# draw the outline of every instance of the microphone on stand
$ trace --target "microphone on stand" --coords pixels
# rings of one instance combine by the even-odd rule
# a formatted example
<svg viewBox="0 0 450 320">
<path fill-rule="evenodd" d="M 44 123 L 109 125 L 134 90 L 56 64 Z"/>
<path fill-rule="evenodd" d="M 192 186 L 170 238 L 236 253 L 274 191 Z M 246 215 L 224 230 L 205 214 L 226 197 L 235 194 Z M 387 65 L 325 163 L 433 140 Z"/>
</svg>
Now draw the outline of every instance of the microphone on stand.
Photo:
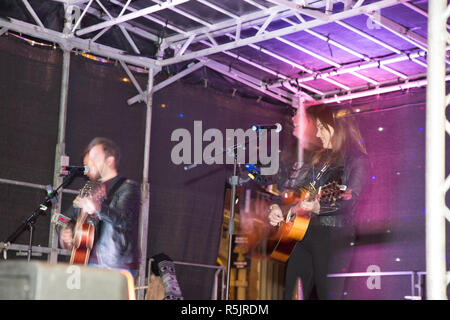
<svg viewBox="0 0 450 320">
<path fill-rule="evenodd" d="M 266 179 L 265 177 L 261 175 L 259 168 L 252 164 L 246 164 L 245 167 L 248 172 L 248 176 L 253 180 L 259 183 L 266 183 Z"/>
<path fill-rule="evenodd" d="M 184 170 L 186 171 L 196 167 L 198 164 L 190 164 L 192 165 L 184 166 Z"/>
<path fill-rule="evenodd" d="M 272 130 L 274 129 L 277 133 L 281 131 L 282 129 L 282 128 L 281 124 L 277 123 L 273 124 L 257 124 L 252 126 L 251 129 L 254 131 L 259 131 L 263 129 L 267 129 Z"/>
<path fill-rule="evenodd" d="M 87 166 L 62 166 L 60 176 L 62 176 L 72 174 L 85 174 L 89 171 L 89 167 Z"/>
</svg>

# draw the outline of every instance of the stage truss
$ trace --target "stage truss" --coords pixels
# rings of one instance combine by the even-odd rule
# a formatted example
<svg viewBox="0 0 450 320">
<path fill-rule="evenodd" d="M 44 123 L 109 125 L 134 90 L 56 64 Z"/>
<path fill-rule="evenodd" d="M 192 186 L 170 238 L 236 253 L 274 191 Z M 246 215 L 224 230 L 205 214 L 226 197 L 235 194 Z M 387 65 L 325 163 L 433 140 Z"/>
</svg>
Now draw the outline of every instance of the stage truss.
<svg viewBox="0 0 450 320">
<path fill-rule="evenodd" d="M 437 200 L 430 190 L 443 190 L 444 197 L 450 185 L 449 178 L 445 179 L 445 132 L 450 133 L 450 124 L 436 107 L 450 102 L 445 96 L 445 82 L 449 80 L 447 65 L 450 61 L 446 56 L 447 20 L 450 11 L 443 0 L 432 1 L 433 5 L 441 5 L 441 11 L 423 8 L 427 1 L 387 0 L 374 1 L 356 0 L 237 0 L 229 1 L 207 0 L 108 0 L 49 0 L 63 9 L 65 13 L 63 30 L 55 30 L 45 25 L 45 13 L 40 10 L 41 1 L 19 0 L 29 19 L 0 16 L 0 36 L 9 32 L 19 33 L 57 45 L 64 52 L 58 139 L 55 156 L 54 186 L 60 183 L 59 168 L 65 153 L 65 134 L 70 53 L 76 51 L 118 61 L 136 88 L 136 95 L 127 99 L 129 105 L 144 101 L 147 109 L 143 179 L 143 208 L 141 214 L 140 245 L 145 257 L 148 226 L 150 137 L 153 93 L 202 68 L 206 67 L 247 86 L 262 97 L 269 97 L 289 106 L 316 105 L 334 103 L 431 84 L 438 71 L 440 84 L 428 85 L 430 104 L 432 96 L 445 97 L 427 108 L 427 219 L 434 212 L 441 212 L 432 225 L 441 231 L 444 222 L 444 233 L 429 229 L 427 220 L 427 241 L 435 240 L 445 244 L 445 222 L 442 217 L 449 216 L 445 201 Z M 419 29 L 420 25 L 427 22 L 432 28 L 428 14 L 435 14 L 432 19 L 439 20 L 438 34 L 444 37 L 440 40 L 437 58 L 431 48 L 438 42 Z M 445 260 L 442 266 L 442 250 L 437 254 L 434 247 L 427 249 L 427 262 L 434 271 L 433 260 L 440 260 L 439 271 L 426 275 L 434 278 L 439 272 L 440 293 L 445 281 Z M 183 65 L 183 70 L 164 81 L 154 84 L 154 78 L 162 68 L 171 65 Z M 102 43 L 102 37 L 113 29 L 121 33 L 127 45 L 110 46 Z M 417 19 L 409 25 L 396 21 L 389 13 L 392 7 L 408 16 L 414 15 Z M 146 89 L 141 87 L 132 72 L 134 66 L 148 71 L 148 81 Z M 354 39 L 372 46 L 374 54 L 343 39 Z M 326 26 L 346 31 L 343 37 L 323 33 Z M 379 29 L 389 33 L 393 38 L 386 39 L 375 36 L 371 29 Z M 157 53 L 151 57 L 141 53 L 146 51 L 147 43 L 157 47 Z M 314 40 L 315 46 L 295 40 L 298 34 Z M 53 248 L 58 246 L 52 225 L 49 246 Z M 433 57 L 439 62 L 438 70 L 428 68 Z M 363 28 L 352 18 L 363 19 L 368 28 Z M 436 290 L 430 278 L 427 282 L 430 293 Z M 57 251 L 52 251 L 50 262 L 57 261 Z M 141 265 L 140 274 L 145 275 L 145 265 Z M 440 94 L 431 94 L 436 85 Z M 333 56 L 332 49 L 339 53 L 338 59 Z M 138 284 L 142 286 L 145 277 L 140 277 Z M 252 59 L 256 53 L 261 60 Z M 287 48 L 291 54 L 282 53 Z M 427 72 L 435 76 L 427 78 Z M 432 297 L 442 297 L 441 293 Z"/>
</svg>

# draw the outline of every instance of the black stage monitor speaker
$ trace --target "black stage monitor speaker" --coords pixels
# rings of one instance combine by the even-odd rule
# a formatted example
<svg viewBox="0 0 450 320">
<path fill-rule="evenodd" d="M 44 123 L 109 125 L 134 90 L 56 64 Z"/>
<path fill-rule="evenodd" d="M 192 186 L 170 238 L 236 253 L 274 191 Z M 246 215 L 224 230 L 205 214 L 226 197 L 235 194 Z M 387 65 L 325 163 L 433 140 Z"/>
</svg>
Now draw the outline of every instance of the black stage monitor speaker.
<svg viewBox="0 0 450 320">
<path fill-rule="evenodd" d="M 85 266 L 65 264 L 49 264 L 41 262 L 13 261 L 0 262 L 0 300 L 131 300 L 135 299 L 134 286 L 134 280 L 129 272 L 97 268 Z"/>
</svg>

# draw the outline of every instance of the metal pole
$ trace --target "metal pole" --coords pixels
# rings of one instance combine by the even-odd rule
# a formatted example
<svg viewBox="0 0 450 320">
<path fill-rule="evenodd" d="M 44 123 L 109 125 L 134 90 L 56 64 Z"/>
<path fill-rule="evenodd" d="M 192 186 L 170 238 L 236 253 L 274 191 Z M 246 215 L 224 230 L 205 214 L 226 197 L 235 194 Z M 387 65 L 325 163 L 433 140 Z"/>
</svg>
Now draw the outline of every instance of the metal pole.
<svg viewBox="0 0 450 320">
<path fill-rule="evenodd" d="M 67 107 L 68 88 L 69 84 L 70 62 L 70 50 L 64 49 L 63 54 L 62 76 L 61 85 L 60 102 L 59 119 L 57 145 L 56 144 L 54 167 L 53 186 L 59 186 L 62 182 L 62 177 L 59 176 L 61 163 L 62 158 L 65 156 L 65 139 L 66 129 Z M 50 222 L 49 241 L 49 247 L 53 249 L 48 258 L 48 263 L 57 263 L 58 257 L 57 249 L 58 247 L 58 237 L 55 228 L 56 225 L 52 222 Z M 53 206 L 51 214 L 60 214 L 61 210 L 61 203 L 62 193 L 59 193 L 57 198 L 58 202 Z"/>
<path fill-rule="evenodd" d="M 293 99 L 293 107 L 298 109 L 297 110 L 298 117 L 296 117 L 296 122 L 297 120 L 296 126 L 300 128 L 300 136 L 297 140 L 297 161 L 299 166 L 303 165 L 304 159 L 304 136 L 306 128 L 305 105 L 305 98 L 301 95 L 300 94 L 295 96 L 295 99 Z"/>
<path fill-rule="evenodd" d="M 27 251 L 27 261 L 29 262 L 31 261 L 32 251 L 32 245 L 34 233 L 34 227 L 33 223 L 35 222 L 32 222 L 29 226 L 29 245 Z"/>
<path fill-rule="evenodd" d="M 139 233 L 139 239 L 141 255 L 141 261 L 139 269 L 138 282 L 138 286 L 145 286 L 146 274 L 147 246 L 148 236 L 149 205 L 150 197 L 149 169 L 150 155 L 150 142 L 151 134 L 152 112 L 153 88 L 154 68 L 149 69 L 146 103 L 146 119 L 145 142 L 144 159 L 143 174 L 143 178 L 141 190 L 142 194 L 142 205 L 140 214 Z M 142 290 L 138 292 L 137 300 L 142 300 L 144 297 L 144 291 Z"/>
<path fill-rule="evenodd" d="M 445 59 L 447 34 L 446 29 L 446 18 L 445 14 L 447 6 L 447 0 L 434 0 L 428 2 L 428 11 L 429 15 L 428 24 L 428 62 L 427 77 L 428 81 L 426 111 L 426 264 L 427 274 L 426 278 L 427 300 L 447 299 L 446 290 L 447 283 L 446 279 L 445 220 L 445 192 L 443 187 L 445 179 L 445 106 L 446 95 L 445 80 Z"/>
<path fill-rule="evenodd" d="M 227 278 L 226 295 L 225 300 L 229 300 L 230 285 L 231 281 L 230 276 L 231 271 L 232 249 L 234 229 L 235 206 L 236 194 L 236 188 L 239 179 L 237 175 L 237 151 L 238 150 L 234 149 L 234 160 L 233 175 L 230 179 L 231 188 L 230 209 L 230 214 L 228 232 L 229 239 L 228 240 L 228 249 L 227 272 L 226 276 Z"/>
</svg>

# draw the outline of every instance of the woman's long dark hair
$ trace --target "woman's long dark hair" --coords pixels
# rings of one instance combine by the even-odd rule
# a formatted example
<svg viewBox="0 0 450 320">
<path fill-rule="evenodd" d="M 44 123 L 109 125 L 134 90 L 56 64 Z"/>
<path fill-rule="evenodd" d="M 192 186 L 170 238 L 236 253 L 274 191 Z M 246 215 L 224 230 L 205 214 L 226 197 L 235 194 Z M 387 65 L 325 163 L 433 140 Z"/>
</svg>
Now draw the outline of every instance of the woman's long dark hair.
<svg viewBox="0 0 450 320">
<path fill-rule="evenodd" d="M 344 160 L 352 154 L 359 153 L 368 154 L 362 141 L 362 137 L 356 122 L 354 118 L 345 114 L 345 111 L 341 111 L 335 114 L 329 106 L 322 106 L 316 107 L 312 106 L 306 110 L 306 114 L 310 120 L 312 120 L 315 126 L 317 119 L 330 133 L 330 127 L 334 128 L 334 133 L 331 139 L 332 150 L 321 148 L 313 153 L 311 160 L 312 164 L 315 164 L 321 161 L 326 157 L 328 162 L 336 162 L 340 159 Z"/>
</svg>

